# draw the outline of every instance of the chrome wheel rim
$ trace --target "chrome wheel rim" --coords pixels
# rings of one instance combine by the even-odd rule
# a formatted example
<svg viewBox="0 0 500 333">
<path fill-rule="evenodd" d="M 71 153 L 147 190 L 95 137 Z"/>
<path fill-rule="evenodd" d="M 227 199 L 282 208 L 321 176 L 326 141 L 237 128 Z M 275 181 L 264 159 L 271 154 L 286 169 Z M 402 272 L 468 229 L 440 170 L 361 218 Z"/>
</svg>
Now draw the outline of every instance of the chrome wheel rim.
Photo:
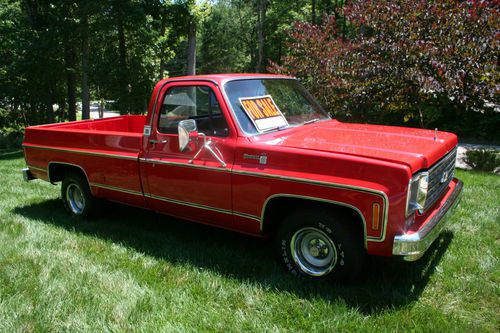
<svg viewBox="0 0 500 333">
<path fill-rule="evenodd" d="M 309 227 L 298 230 L 293 236 L 290 243 L 292 256 L 295 262 L 305 274 L 317 277 L 325 275 L 332 271 L 337 262 L 337 251 L 331 238 L 321 230 L 316 228 Z"/>
<path fill-rule="evenodd" d="M 70 210 L 76 215 L 81 215 L 85 207 L 85 199 L 82 191 L 80 187 L 73 183 L 69 185 L 68 186 L 66 192 L 66 198 L 69 205 Z"/>
</svg>

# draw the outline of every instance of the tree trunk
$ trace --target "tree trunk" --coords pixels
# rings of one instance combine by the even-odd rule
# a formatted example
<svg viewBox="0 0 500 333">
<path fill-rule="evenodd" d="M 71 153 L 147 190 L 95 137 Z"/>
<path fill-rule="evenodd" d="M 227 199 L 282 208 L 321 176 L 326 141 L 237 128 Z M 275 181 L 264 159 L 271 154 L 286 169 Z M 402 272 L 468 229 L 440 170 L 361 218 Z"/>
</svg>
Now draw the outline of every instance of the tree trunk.
<svg viewBox="0 0 500 333">
<path fill-rule="evenodd" d="M 76 77 L 75 73 L 71 71 L 67 73 L 67 93 L 68 113 L 68 117 L 69 121 L 75 121 L 76 119 Z"/>
<path fill-rule="evenodd" d="M 24 2 L 28 18 L 29 21 L 32 28 L 36 30 L 37 28 L 38 30 L 38 5 L 37 1 L 33 0 L 25 0 Z"/>
<path fill-rule="evenodd" d="M 264 23 L 266 14 L 267 6 L 267 0 L 257 0 L 257 21 L 258 43 L 258 51 L 256 67 L 256 72 L 259 73 L 263 72 L 265 60 L 264 59 L 264 44 L 265 40 L 264 29 Z"/>
<path fill-rule="evenodd" d="M 347 0 L 345 0 L 342 6 L 342 15 L 343 19 L 342 30 L 342 38 L 345 42 L 346 38 L 347 28 L 346 15 L 344 10 L 347 4 Z"/>
<path fill-rule="evenodd" d="M 126 60 L 127 56 L 126 39 L 125 35 L 124 18 L 124 12 L 120 1 L 115 1 L 114 9 L 115 11 L 118 36 L 119 60 L 119 77 L 118 75 L 119 83 L 119 100 L 120 114 L 126 114 L 130 113 L 129 97 L 128 99 L 131 86 L 128 81 L 127 61 Z"/>
<path fill-rule="evenodd" d="M 255 57 L 254 47 L 253 40 L 253 32 L 247 33 L 245 33 L 246 30 L 243 21 L 243 17 L 241 11 L 241 5 L 242 5 L 240 1 L 236 1 L 236 10 L 238 17 L 239 22 L 240 30 L 243 34 L 239 38 L 244 42 L 246 47 L 249 51 L 250 55 L 250 63 L 254 63 Z"/>
<path fill-rule="evenodd" d="M 70 122 L 76 120 L 76 75 L 75 71 L 76 63 L 76 56 L 75 51 L 73 45 L 73 43 L 66 39 L 65 44 L 65 54 L 66 76 L 67 94 L 68 114 L 68 118 Z"/>
<path fill-rule="evenodd" d="M 87 13 L 84 13 L 81 18 L 82 32 L 82 82 L 81 86 L 82 90 L 82 119 L 90 119 L 90 95 L 88 81 L 88 74 L 89 48 L 88 15 Z"/>
<path fill-rule="evenodd" d="M 48 96 L 47 97 L 47 123 L 53 123 L 54 121 L 54 116 L 53 103 L 53 99 L 52 92 L 49 92 Z"/>
<path fill-rule="evenodd" d="M 196 25 L 195 18 L 191 18 L 191 20 L 189 24 L 188 33 L 188 45 L 187 66 L 187 75 L 196 75 Z"/>
<path fill-rule="evenodd" d="M 163 42 L 160 46 L 160 59 L 159 78 L 160 80 L 164 78 L 165 62 L 165 54 L 166 44 L 167 43 Z M 161 11 L 161 19 L 160 36 L 164 38 L 166 31 L 167 19 L 166 10 L 164 6 L 162 4 Z"/>
<path fill-rule="evenodd" d="M 279 35 L 278 50 L 278 52 L 277 63 L 280 64 L 282 63 L 282 45 L 283 43 L 281 35 Z"/>
<path fill-rule="evenodd" d="M 104 118 L 104 111 L 105 103 L 103 98 L 101 96 L 99 103 L 99 108 L 98 110 L 99 118 Z"/>
<path fill-rule="evenodd" d="M 65 118 L 65 101 L 64 99 L 58 102 L 59 107 L 57 111 L 58 120 L 56 121 L 60 122 L 64 122 Z"/>
<path fill-rule="evenodd" d="M 316 0 L 312 0 L 311 3 L 312 10 L 311 13 L 311 20 L 312 24 L 316 24 Z"/>
<path fill-rule="evenodd" d="M 424 123 L 424 116 L 422 110 L 423 109 L 419 106 L 417 106 L 419 114 L 419 118 L 420 126 L 421 128 L 425 128 Z"/>
</svg>

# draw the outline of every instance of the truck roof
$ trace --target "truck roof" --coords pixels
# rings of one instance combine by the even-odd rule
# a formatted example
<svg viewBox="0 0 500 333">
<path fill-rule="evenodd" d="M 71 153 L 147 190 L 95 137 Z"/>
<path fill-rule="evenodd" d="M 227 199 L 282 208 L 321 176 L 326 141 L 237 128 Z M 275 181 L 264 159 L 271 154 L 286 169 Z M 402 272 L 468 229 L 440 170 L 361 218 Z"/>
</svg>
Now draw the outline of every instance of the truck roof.
<svg viewBox="0 0 500 333">
<path fill-rule="evenodd" d="M 215 82 L 219 84 L 226 80 L 244 78 L 282 78 L 293 79 L 293 77 L 285 75 L 276 74 L 248 73 L 225 73 L 221 74 L 198 75 L 188 76 L 181 76 L 166 78 L 162 81 L 187 80 L 207 80 Z"/>
</svg>

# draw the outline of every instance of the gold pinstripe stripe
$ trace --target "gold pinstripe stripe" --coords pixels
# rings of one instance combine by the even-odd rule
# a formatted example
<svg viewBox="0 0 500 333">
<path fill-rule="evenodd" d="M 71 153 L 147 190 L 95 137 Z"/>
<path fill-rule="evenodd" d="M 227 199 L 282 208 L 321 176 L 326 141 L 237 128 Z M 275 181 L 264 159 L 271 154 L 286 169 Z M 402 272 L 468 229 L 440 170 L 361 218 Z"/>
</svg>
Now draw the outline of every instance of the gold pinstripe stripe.
<svg viewBox="0 0 500 333">
<path fill-rule="evenodd" d="M 143 194 L 144 193 L 136 191 L 122 188 L 106 185 L 95 183 L 91 183 L 88 185 L 95 187 L 107 189 L 134 195 L 141 196 L 142 198 Z"/>
<path fill-rule="evenodd" d="M 138 156 L 121 155 L 117 154 L 100 153 L 96 152 L 92 152 L 84 151 L 76 149 L 72 149 L 56 148 L 29 144 L 25 145 L 24 143 L 23 148 L 30 148 L 43 150 L 47 150 L 65 152 L 74 153 L 84 155 L 98 156 L 105 157 L 121 159 L 134 160 L 138 160 Z"/>
<path fill-rule="evenodd" d="M 28 168 L 31 169 L 39 171 L 46 173 L 48 172 L 47 169 L 42 168 L 33 166 L 31 165 L 27 165 Z"/>
<path fill-rule="evenodd" d="M 232 214 L 234 213 L 230 210 L 223 209 L 194 203 L 173 199 L 168 198 L 147 193 L 145 195 L 146 197 L 158 200 L 176 204 L 193 207 L 203 209 L 209 210 L 225 214 Z"/>
</svg>

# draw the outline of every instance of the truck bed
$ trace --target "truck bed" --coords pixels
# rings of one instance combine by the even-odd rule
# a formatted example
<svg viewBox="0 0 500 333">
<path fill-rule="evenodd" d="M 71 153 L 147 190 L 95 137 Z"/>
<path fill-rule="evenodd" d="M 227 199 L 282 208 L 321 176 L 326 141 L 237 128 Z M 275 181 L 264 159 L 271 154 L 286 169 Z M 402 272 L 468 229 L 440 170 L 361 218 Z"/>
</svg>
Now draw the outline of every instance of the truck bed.
<svg viewBox="0 0 500 333">
<path fill-rule="evenodd" d="M 77 121 L 28 127 L 26 130 L 24 144 L 26 146 L 34 145 L 52 147 L 71 147 L 71 149 L 87 149 L 103 151 L 111 151 L 123 153 L 138 153 L 141 147 L 142 133 L 146 117 L 144 116 L 119 116 L 105 119 Z"/>
<path fill-rule="evenodd" d="M 141 206 L 142 199 L 142 187 L 139 172 L 138 158 L 142 143 L 142 133 L 146 117 L 133 115 L 94 120 L 88 120 L 27 127 L 23 144 L 27 166 L 35 177 L 53 182 L 61 180 L 56 168 L 61 165 L 70 165 L 83 171 L 87 178 L 93 194 Z M 115 189 L 123 189 L 122 193 Z"/>
<path fill-rule="evenodd" d="M 64 129 L 65 130 L 82 130 L 111 132 L 134 133 L 141 133 L 145 122 L 146 116 L 130 115 L 123 116 L 120 116 L 108 118 L 100 119 L 77 121 L 36 126 L 38 128 Z"/>
</svg>

